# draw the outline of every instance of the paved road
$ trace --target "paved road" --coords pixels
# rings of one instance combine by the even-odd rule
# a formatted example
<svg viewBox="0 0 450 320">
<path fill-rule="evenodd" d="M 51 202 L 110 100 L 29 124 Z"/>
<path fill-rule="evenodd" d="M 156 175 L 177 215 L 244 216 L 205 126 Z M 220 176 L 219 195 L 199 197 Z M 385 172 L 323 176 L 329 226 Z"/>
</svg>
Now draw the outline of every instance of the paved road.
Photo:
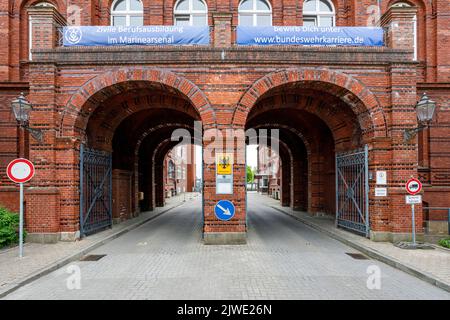
<svg viewBox="0 0 450 320">
<path fill-rule="evenodd" d="M 201 218 L 200 199 L 175 209 L 99 248 L 91 254 L 107 254 L 98 261 L 81 261 L 62 268 L 23 287 L 9 295 L 5 299 L 450 299 L 450 294 L 431 285 L 377 261 L 369 260 L 356 260 L 345 253 L 356 253 L 356 251 L 332 239 L 273 209 L 262 206 L 257 200 L 258 195 L 249 195 L 249 223 L 248 244 L 239 246 L 206 246 L 201 243 Z M 372 265 L 378 266 L 381 271 L 381 290 L 369 290 L 366 284 L 368 276 L 367 268 Z M 81 279 L 81 289 L 68 289 L 67 283 L 76 288 L 76 279 L 67 272 L 77 270 L 77 265 L 80 269 Z"/>
</svg>

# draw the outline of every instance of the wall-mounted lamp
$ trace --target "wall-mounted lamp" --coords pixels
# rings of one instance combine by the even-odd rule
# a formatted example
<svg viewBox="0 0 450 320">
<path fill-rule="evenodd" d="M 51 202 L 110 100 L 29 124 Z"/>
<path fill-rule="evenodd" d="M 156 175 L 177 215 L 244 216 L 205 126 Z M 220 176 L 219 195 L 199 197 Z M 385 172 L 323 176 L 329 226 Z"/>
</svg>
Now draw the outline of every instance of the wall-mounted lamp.
<svg viewBox="0 0 450 320">
<path fill-rule="evenodd" d="M 41 130 L 32 128 L 29 127 L 29 113 L 33 110 L 32 106 L 30 102 L 26 100 L 22 92 L 19 97 L 11 102 L 11 107 L 15 117 L 20 127 L 22 127 L 29 131 L 32 136 L 41 143 L 43 140 L 43 133 Z"/>
<path fill-rule="evenodd" d="M 418 132 L 423 130 L 428 127 L 433 118 L 436 106 L 436 103 L 428 98 L 425 92 L 416 106 L 416 113 L 419 124 L 417 128 L 411 129 L 406 129 L 404 133 L 404 141 L 409 142 Z"/>
</svg>

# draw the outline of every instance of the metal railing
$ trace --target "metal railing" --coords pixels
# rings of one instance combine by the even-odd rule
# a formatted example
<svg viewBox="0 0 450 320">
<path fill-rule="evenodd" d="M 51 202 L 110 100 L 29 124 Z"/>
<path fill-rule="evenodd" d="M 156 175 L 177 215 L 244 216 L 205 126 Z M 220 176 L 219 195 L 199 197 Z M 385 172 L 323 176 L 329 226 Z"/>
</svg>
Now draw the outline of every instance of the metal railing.
<svg viewBox="0 0 450 320">
<path fill-rule="evenodd" d="M 424 218 L 424 221 L 447 221 L 448 226 L 447 231 L 447 232 L 450 236 L 450 208 L 448 207 L 423 207 L 423 210 L 427 212 Z M 443 217 L 439 219 L 430 219 L 431 211 L 445 211 L 447 216 L 445 220 L 445 213 L 443 213 L 439 216 Z"/>
</svg>

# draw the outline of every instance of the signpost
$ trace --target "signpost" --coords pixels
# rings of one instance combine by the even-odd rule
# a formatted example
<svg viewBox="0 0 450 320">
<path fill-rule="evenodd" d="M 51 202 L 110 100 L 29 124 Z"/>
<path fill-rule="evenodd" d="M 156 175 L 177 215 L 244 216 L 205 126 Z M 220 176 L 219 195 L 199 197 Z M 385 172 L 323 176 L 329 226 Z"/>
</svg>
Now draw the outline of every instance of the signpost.
<svg viewBox="0 0 450 320">
<path fill-rule="evenodd" d="M 420 204 L 422 201 L 422 197 L 419 195 L 415 195 L 418 193 L 422 190 L 422 185 L 420 181 L 414 178 L 412 178 L 407 181 L 406 186 L 406 190 L 410 195 L 406 197 L 406 204 L 411 204 L 412 214 L 412 238 L 413 246 L 416 246 L 415 225 L 415 204 Z"/>
<path fill-rule="evenodd" d="M 35 171 L 33 163 L 26 159 L 20 158 L 12 161 L 8 164 L 7 169 L 7 175 L 10 180 L 16 183 L 19 183 L 20 189 L 20 205 L 19 228 L 19 257 L 22 258 L 23 256 L 23 229 L 24 213 L 23 206 L 24 198 L 23 183 L 31 180 L 34 175 Z"/>
</svg>

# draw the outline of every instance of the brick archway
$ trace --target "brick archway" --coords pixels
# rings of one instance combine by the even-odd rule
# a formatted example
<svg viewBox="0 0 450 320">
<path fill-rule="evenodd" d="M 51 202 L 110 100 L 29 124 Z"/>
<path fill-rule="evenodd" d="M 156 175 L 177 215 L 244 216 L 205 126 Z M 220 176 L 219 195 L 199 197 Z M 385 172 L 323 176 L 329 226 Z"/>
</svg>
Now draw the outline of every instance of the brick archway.
<svg viewBox="0 0 450 320">
<path fill-rule="evenodd" d="M 286 85 L 298 83 L 313 83 L 319 89 L 332 94 L 338 97 L 348 104 L 357 117 L 361 127 L 369 127 L 374 137 L 387 137 L 387 125 L 385 116 L 383 110 L 374 94 L 360 81 L 344 73 L 327 69 L 298 68 L 283 70 L 269 74 L 258 80 L 245 92 L 238 103 L 233 115 L 233 125 L 237 127 L 241 127 L 245 126 L 248 116 L 253 107 L 268 93 L 273 89 Z"/>
<path fill-rule="evenodd" d="M 91 101 L 93 96 L 101 91 L 110 89 L 114 92 L 113 86 L 131 82 L 143 82 L 156 84 L 173 89 L 188 100 L 198 113 L 204 126 L 208 127 L 215 126 L 216 120 L 216 115 L 206 96 L 194 83 L 187 79 L 167 70 L 151 68 L 139 68 L 132 67 L 128 68 L 122 68 L 103 73 L 89 80 L 74 93 L 68 101 L 61 117 L 60 122 L 59 134 L 61 137 L 68 136 L 77 136 L 77 131 L 75 129 L 79 123 L 88 124 L 85 120 L 94 112 L 98 105 Z"/>
</svg>

